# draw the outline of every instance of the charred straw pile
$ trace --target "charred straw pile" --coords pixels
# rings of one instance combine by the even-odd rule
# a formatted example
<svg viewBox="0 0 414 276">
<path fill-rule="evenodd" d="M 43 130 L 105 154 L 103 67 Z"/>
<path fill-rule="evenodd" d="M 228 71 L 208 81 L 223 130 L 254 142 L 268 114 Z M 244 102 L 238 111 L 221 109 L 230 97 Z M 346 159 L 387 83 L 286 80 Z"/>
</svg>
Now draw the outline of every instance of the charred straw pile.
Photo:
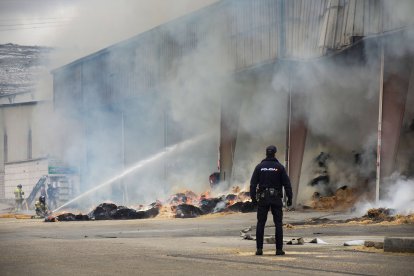
<svg viewBox="0 0 414 276">
<path fill-rule="evenodd" d="M 192 218 L 207 214 L 223 212 L 252 212 L 256 211 L 256 206 L 250 201 L 246 201 L 250 198 L 248 193 L 244 192 L 237 194 L 230 194 L 211 198 L 208 193 L 198 196 L 190 190 L 185 192 L 174 194 L 164 204 L 159 201 L 153 203 L 143 210 L 138 210 L 122 206 L 118 206 L 112 203 L 102 203 L 86 215 L 69 213 L 64 213 L 57 215 L 51 215 L 44 220 L 48 222 L 65 221 L 109 220 L 145 219 L 155 217 L 162 213 L 168 213 L 171 217 L 180 218 Z"/>
<path fill-rule="evenodd" d="M 389 222 L 397 224 L 414 224 L 414 214 L 404 215 L 396 214 L 396 211 L 394 209 L 384 208 L 371 208 L 373 209 L 369 209 L 365 215 L 359 218 L 355 218 L 347 220 L 346 222 L 357 223 L 365 223 L 363 224 L 372 223 L 376 223 Z"/>
</svg>

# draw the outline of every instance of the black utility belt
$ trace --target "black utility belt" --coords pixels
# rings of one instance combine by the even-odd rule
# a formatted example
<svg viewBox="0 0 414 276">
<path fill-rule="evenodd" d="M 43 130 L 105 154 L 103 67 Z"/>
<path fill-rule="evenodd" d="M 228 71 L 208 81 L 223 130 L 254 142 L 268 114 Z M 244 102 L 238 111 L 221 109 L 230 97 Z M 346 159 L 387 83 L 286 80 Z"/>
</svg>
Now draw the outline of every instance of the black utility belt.
<svg viewBox="0 0 414 276">
<path fill-rule="evenodd" d="M 273 188 L 267 188 L 263 190 L 262 190 L 257 193 L 259 198 L 261 199 L 268 198 L 282 198 L 283 196 L 282 190 L 281 192 L 280 190 Z"/>
</svg>

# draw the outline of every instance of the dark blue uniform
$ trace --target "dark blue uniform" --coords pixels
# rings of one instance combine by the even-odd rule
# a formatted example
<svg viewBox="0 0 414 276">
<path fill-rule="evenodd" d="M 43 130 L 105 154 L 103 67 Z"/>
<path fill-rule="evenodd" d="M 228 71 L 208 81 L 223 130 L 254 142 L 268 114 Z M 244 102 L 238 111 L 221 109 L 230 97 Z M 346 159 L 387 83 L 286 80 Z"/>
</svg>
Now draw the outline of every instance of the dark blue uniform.
<svg viewBox="0 0 414 276">
<path fill-rule="evenodd" d="M 257 165 L 253 173 L 250 184 L 250 194 L 253 202 L 257 200 L 258 206 L 257 216 L 256 243 L 258 249 L 263 249 L 263 239 L 265 226 L 269 209 L 271 209 L 275 226 L 276 246 L 276 250 L 282 250 L 283 244 L 283 236 L 282 219 L 283 215 L 282 208 L 283 207 L 282 200 L 283 195 L 282 186 L 285 189 L 286 195 L 291 203 L 292 197 L 292 190 L 289 178 L 284 167 L 279 162 L 276 158 L 269 156 Z"/>
</svg>

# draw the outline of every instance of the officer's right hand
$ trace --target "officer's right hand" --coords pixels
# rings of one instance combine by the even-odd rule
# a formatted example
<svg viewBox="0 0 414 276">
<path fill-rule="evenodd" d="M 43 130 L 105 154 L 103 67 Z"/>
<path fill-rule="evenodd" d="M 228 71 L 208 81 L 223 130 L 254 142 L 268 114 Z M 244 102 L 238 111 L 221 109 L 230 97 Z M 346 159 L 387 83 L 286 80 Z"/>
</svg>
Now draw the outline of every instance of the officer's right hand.
<svg viewBox="0 0 414 276">
<path fill-rule="evenodd" d="M 257 205 L 257 201 L 256 198 L 252 198 L 252 203 L 253 205 Z"/>
<path fill-rule="evenodd" d="M 287 200 L 287 205 L 288 207 L 292 206 L 292 200 L 293 199 L 289 198 Z"/>
</svg>

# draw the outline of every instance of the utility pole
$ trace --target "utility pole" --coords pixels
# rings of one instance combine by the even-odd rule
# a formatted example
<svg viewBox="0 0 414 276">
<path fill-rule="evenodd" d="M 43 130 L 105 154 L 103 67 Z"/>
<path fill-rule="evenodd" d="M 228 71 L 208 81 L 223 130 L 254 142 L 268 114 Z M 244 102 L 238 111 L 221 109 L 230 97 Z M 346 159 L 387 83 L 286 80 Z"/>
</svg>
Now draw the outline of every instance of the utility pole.
<svg viewBox="0 0 414 276">
<path fill-rule="evenodd" d="M 288 90 L 287 111 L 287 115 L 286 136 L 286 145 L 285 160 L 285 164 L 286 172 L 289 176 L 289 171 L 290 151 L 291 130 L 291 117 L 292 113 L 291 92 L 291 68 L 289 63 L 288 65 Z M 287 199 L 286 198 L 285 191 L 283 188 L 284 197 L 283 197 L 285 205 L 286 206 L 287 202 L 286 204 Z"/>
<path fill-rule="evenodd" d="M 122 171 L 125 171 L 125 137 L 124 130 L 125 132 L 124 121 L 124 113 L 122 110 L 121 115 L 121 144 L 122 162 Z M 122 180 L 121 184 L 123 189 L 123 200 L 125 205 L 127 205 L 128 201 L 128 195 L 127 186 L 124 180 L 122 178 L 121 182 Z"/>
<path fill-rule="evenodd" d="M 379 201 L 379 196 L 381 180 L 381 162 L 382 140 L 382 128 L 383 106 L 383 100 L 384 66 L 384 50 L 383 39 L 380 35 L 379 41 L 380 47 L 380 58 L 379 93 L 379 104 L 378 123 L 377 146 L 376 179 L 375 197 L 375 201 L 378 205 Z M 381 12 L 380 27 L 380 31 L 381 35 L 383 34 L 383 3 L 381 0 L 380 5 Z"/>
</svg>

